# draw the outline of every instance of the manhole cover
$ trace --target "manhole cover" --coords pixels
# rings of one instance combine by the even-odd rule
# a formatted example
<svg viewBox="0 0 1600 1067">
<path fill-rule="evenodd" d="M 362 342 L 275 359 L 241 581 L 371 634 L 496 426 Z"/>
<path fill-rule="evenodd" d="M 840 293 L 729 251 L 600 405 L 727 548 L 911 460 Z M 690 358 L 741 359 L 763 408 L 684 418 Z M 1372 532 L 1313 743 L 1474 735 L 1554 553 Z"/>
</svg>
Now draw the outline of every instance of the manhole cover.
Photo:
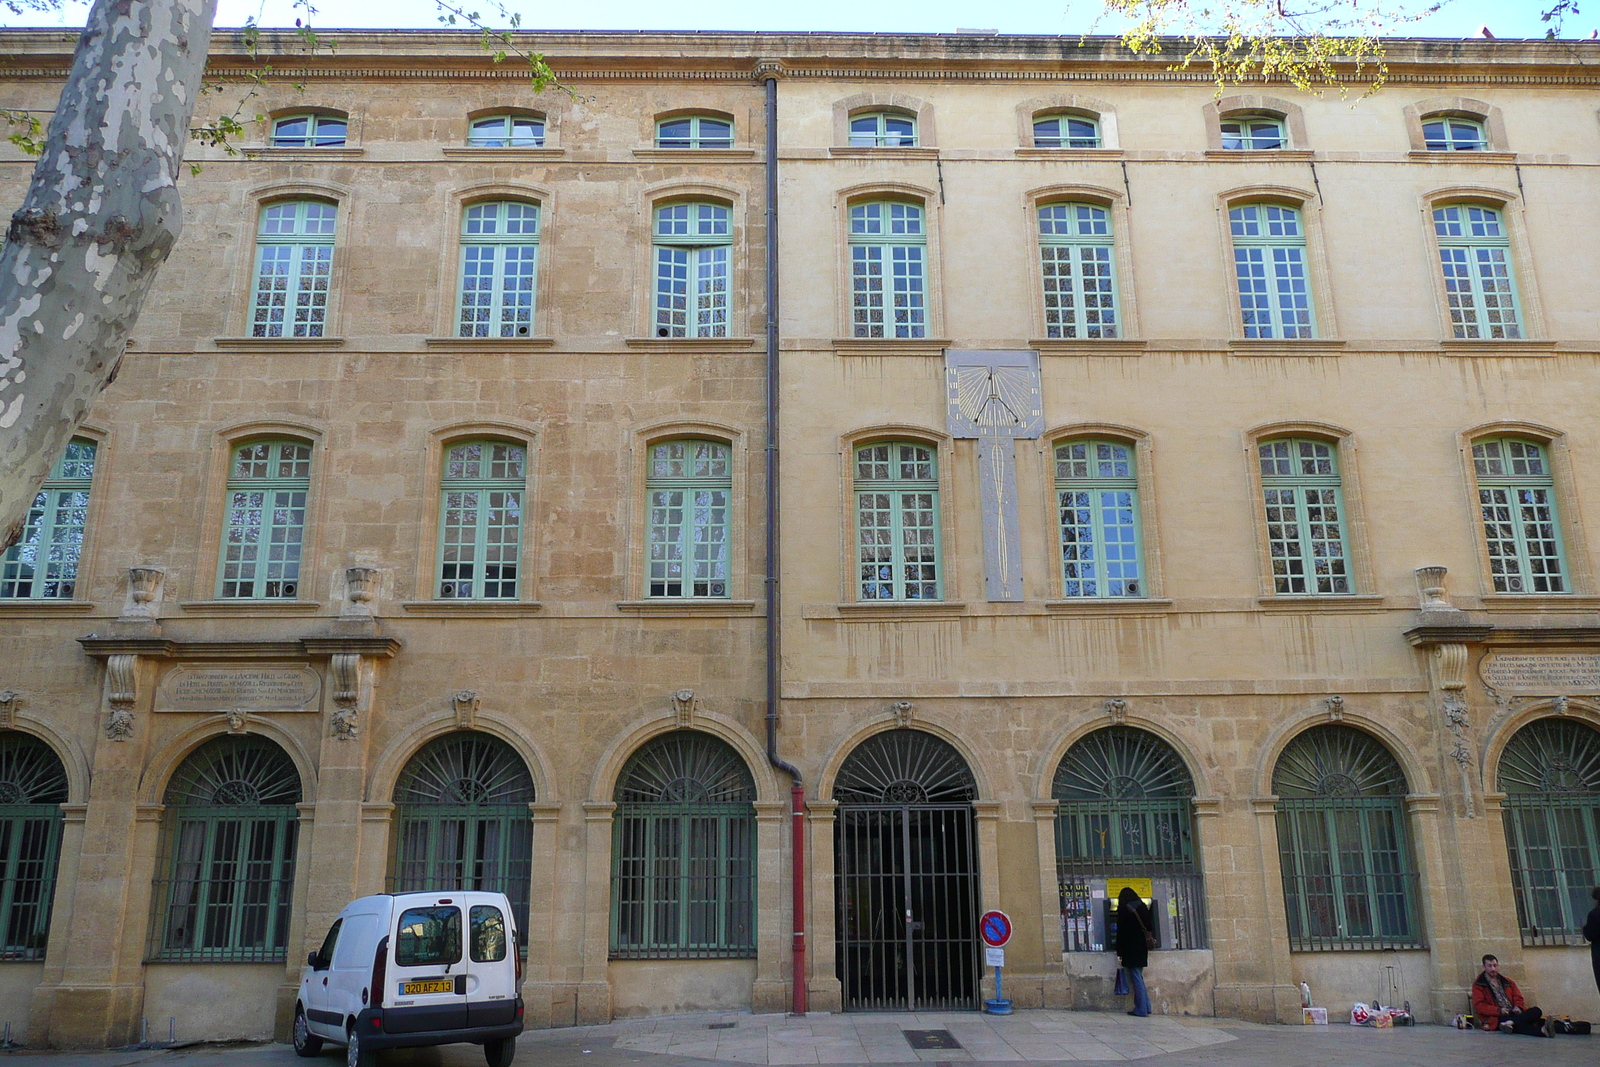
<svg viewBox="0 0 1600 1067">
<path fill-rule="evenodd" d="M 736 1027 L 736 1023 L 732 1022 L 724 1022 L 722 1023 L 714 1023 L 706 1025 L 708 1030 L 719 1030 L 732 1029 Z"/>
<path fill-rule="evenodd" d="M 938 1029 L 934 1030 L 906 1030 L 902 1031 L 912 1049 L 919 1050 L 958 1049 L 963 1048 L 948 1030 Z"/>
</svg>

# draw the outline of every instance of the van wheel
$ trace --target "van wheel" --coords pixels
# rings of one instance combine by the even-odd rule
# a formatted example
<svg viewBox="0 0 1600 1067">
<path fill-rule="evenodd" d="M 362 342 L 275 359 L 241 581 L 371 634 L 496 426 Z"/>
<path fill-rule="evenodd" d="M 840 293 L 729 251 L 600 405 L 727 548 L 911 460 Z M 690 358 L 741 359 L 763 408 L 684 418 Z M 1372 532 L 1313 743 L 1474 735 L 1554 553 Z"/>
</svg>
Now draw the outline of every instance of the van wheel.
<svg viewBox="0 0 1600 1067">
<path fill-rule="evenodd" d="M 515 1047 L 516 1039 L 513 1037 L 488 1041 L 483 1046 L 488 1067 L 510 1067 L 515 1056 Z"/>
<path fill-rule="evenodd" d="M 347 1067 L 376 1067 L 377 1057 L 376 1050 L 368 1048 L 361 1041 L 358 1029 L 353 1025 L 347 1029 Z"/>
<path fill-rule="evenodd" d="M 293 1023 L 292 1036 L 294 1050 L 300 1057 L 313 1057 L 319 1054 L 323 1045 L 323 1039 L 310 1032 L 303 1009 L 297 1006 Z"/>
</svg>

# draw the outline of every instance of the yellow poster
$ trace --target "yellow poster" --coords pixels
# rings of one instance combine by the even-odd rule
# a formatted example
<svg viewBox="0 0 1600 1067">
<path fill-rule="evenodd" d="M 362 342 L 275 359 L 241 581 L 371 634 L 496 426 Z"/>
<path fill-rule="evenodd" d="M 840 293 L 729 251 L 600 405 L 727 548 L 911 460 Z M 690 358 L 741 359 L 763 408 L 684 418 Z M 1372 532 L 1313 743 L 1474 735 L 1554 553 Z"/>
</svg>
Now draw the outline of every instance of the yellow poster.
<svg viewBox="0 0 1600 1067">
<path fill-rule="evenodd" d="M 1114 901 L 1119 895 L 1123 887 L 1131 887 L 1147 903 L 1151 900 L 1153 893 L 1152 878 L 1125 878 L 1123 879 L 1107 879 L 1107 897 Z"/>
</svg>

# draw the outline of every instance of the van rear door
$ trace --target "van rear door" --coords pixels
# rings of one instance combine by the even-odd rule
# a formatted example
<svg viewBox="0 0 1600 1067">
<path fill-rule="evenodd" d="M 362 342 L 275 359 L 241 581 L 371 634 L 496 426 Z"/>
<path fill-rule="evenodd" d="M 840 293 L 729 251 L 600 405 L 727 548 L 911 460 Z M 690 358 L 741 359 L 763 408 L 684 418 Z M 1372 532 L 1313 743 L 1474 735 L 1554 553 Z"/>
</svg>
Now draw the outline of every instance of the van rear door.
<svg viewBox="0 0 1600 1067">
<path fill-rule="evenodd" d="M 469 904 L 468 957 L 468 1026 L 475 1027 L 506 1025 L 516 1020 L 516 945 L 501 902 Z"/>
<path fill-rule="evenodd" d="M 461 1029 L 467 1025 L 467 996 L 468 974 L 463 955 L 463 911 L 457 902 L 444 897 L 431 904 L 413 899 L 399 913 L 393 938 L 393 954 L 384 1003 L 383 1028 L 386 1033 L 411 1033 Z"/>
</svg>

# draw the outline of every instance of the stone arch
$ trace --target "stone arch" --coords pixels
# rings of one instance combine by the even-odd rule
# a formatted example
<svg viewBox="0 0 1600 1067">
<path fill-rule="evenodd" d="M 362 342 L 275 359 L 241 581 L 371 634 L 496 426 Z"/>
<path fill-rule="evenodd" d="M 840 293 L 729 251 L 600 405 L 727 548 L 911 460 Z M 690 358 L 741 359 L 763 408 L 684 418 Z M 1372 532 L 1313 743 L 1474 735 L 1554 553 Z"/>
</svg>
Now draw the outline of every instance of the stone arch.
<svg viewBox="0 0 1600 1067">
<path fill-rule="evenodd" d="M 1349 726 L 1371 736 L 1386 749 L 1399 766 L 1406 780 L 1407 790 L 1411 794 L 1433 792 L 1431 780 L 1410 744 L 1387 726 L 1372 717 L 1353 711 L 1347 706 L 1339 724 Z M 1307 710 L 1287 720 L 1270 733 L 1262 747 L 1255 775 L 1254 791 L 1257 796 L 1272 795 L 1272 777 L 1282 754 L 1292 741 L 1312 727 L 1329 724 L 1327 712 Z"/>
<path fill-rule="evenodd" d="M 549 770 L 550 764 L 535 740 L 521 731 L 511 719 L 497 712 L 479 710 L 466 726 L 454 712 L 442 712 L 426 718 L 412 728 L 390 742 L 374 762 L 368 778 L 365 801 L 369 803 L 390 803 L 401 774 L 410 760 L 430 742 L 445 735 L 463 730 L 480 732 L 506 743 L 521 759 L 533 780 L 536 795 L 540 804 L 559 802 L 557 786 Z"/>
<path fill-rule="evenodd" d="M 10 729 L 37 739 L 48 747 L 63 766 L 68 782 L 68 804 L 87 804 L 91 774 L 88 757 L 76 741 L 63 735 L 50 724 L 24 712 L 19 712 L 14 717 Z"/>
<path fill-rule="evenodd" d="M 1486 732 L 1480 762 L 1480 774 L 1486 792 L 1504 792 L 1499 783 L 1500 763 L 1509 744 L 1523 729 L 1543 719 L 1565 717 L 1600 731 L 1600 697 L 1567 697 L 1564 711 L 1559 710 L 1560 704 L 1559 698 L 1540 699 L 1491 722 Z"/>
<path fill-rule="evenodd" d="M 711 735 L 729 744 L 745 762 L 755 784 L 757 804 L 786 802 L 788 789 L 776 780 L 776 771 L 768 763 L 764 748 L 742 725 L 722 714 L 696 709 L 689 723 L 681 723 L 677 715 L 661 715 L 635 720 L 607 748 L 597 761 L 587 797 L 589 803 L 612 804 L 621 771 L 637 750 L 654 738 L 679 729 L 697 730 Z"/>
<path fill-rule="evenodd" d="M 185 759 L 207 741 L 230 733 L 229 723 L 224 716 L 203 720 L 191 726 L 166 743 L 148 761 L 138 787 L 139 803 L 159 805 L 164 803 L 165 790 L 173 775 Z M 293 735 L 271 719 L 251 717 L 243 734 L 263 737 L 278 745 L 293 763 L 301 781 L 301 805 L 314 805 L 317 798 L 317 775 L 315 762 Z M 144 718 L 144 727 L 148 729 L 148 714 Z"/>
<path fill-rule="evenodd" d="M 1044 750 L 1035 769 L 1034 800 L 1044 802 L 1053 800 L 1053 780 L 1058 767 L 1071 747 L 1092 734 L 1113 724 L 1108 717 L 1101 715 L 1078 723 L 1059 735 L 1048 749 Z M 1188 741 L 1161 721 L 1129 712 L 1119 724 L 1149 733 L 1172 748 L 1187 769 L 1193 783 L 1195 797 L 1212 796 L 1212 786 L 1205 767 Z"/>
<path fill-rule="evenodd" d="M 922 731 L 950 744 L 963 760 L 974 780 L 978 801 L 989 801 L 995 797 L 992 781 L 971 746 L 966 743 L 957 732 L 939 720 L 920 713 L 904 727 L 890 710 L 882 716 L 859 726 L 840 740 L 828 755 L 817 778 L 817 797 L 832 800 L 834 786 L 841 768 L 852 753 L 864 742 L 875 735 L 903 728 Z"/>
</svg>

